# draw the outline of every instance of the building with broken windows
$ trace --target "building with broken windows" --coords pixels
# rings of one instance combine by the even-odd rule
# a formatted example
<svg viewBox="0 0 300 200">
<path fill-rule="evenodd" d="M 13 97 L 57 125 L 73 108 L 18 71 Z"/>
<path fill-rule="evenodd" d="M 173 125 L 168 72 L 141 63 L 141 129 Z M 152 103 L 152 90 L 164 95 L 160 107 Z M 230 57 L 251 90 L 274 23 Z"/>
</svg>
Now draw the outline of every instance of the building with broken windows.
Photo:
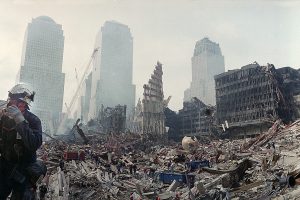
<svg viewBox="0 0 300 200">
<path fill-rule="evenodd" d="M 102 127 L 104 133 L 120 133 L 125 132 L 126 122 L 126 105 L 122 106 L 120 105 L 118 105 L 114 107 L 108 107 L 104 108 L 102 105 L 99 115 L 99 122 Z"/>
<path fill-rule="evenodd" d="M 207 38 L 203 38 L 202 40 L 198 41 L 195 46 L 194 53 L 192 59 L 192 80 L 189 89 L 185 90 L 184 95 L 184 101 L 190 101 L 194 97 L 196 97 L 204 103 L 208 105 L 215 105 L 215 92 L 214 75 L 216 75 L 225 72 L 224 60 L 224 56 L 222 55 L 221 50 L 219 44 L 213 42 Z"/>
<path fill-rule="evenodd" d="M 164 110 L 167 104 L 170 99 L 170 97 L 166 100 L 164 100 L 163 86 L 162 77 L 163 73 L 162 68 L 162 64 L 158 62 L 153 73 L 147 84 L 143 86 L 144 90 L 143 97 L 142 101 L 139 100 L 135 109 L 134 115 L 129 123 L 129 128 L 131 132 L 143 134 L 148 135 L 161 135 L 165 133 L 165 119 Z"/>
<path fill-rule="evenodd" d="M 254 136 L 268 129 L 275 120 L 279 118 L 288 123 L 299 117 L 299 101 L 300 75 L 299 71 L 291 68 L 285 68 L 275 69 L 274 65 L 270 64 L 263 66 L 255 63 L 244 66 L 240 69 L 232 70 L 215 76 L 216 92 L 216 101 L 217 111 L 216 116 L 217 124 L 221 125 L 227 121 L 229 125 L 229 129 L 227 131 L 231 137 L 241 137 Z"/>
<path fill-rule="evenodd" d="M 179 122 L 180 135 L 183 136 L 208 136 L 211 132 L 211 128 L 213 118 L 212 117 L 210 113 L 207 113 L 207 110 L 210 109 L 207 105 L 205 105 L 202 101 L 195 97 L 193 97 L 190 101 L 186 101 L 183 103 L 183 107 L 179 112 L 178 114 Z"/>
<path fill-rule="evenodd" d="M 280 75 L 281 76 L 282 86 L 282 90 L 284 94 L 286 106 L 286 110 L 288 111 L 287 120 L 292 121 L 300 117 L 300 69 L 296 69 L 289 67 L 284 67 L 276 70 Z M 285 115 L 285 113 L 280 113 L 280 115 Z"/>
</svg>

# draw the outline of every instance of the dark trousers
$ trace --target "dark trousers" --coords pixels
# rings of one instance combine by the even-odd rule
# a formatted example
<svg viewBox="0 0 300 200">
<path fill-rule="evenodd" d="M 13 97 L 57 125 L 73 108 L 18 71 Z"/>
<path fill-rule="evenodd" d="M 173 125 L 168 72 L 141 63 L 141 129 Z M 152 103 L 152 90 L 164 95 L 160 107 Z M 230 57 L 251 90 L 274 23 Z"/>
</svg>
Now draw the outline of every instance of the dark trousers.
<svg viewBox="0 0 300 200">
<path fill-rule="evenodd" d="M 18 182 L 12 178 L 11 177 L 13 166 L 5 161 L 0 159 L 0 200 L 6 200 L 10 193 L 12 192 L 11 200 L 34 200 L 35 198 L 35 191 L 32 186 L 27 179 L 27 178 L 21 183 Z M 23 169 L 17 169 L 20 171 Z"/>
</svg>

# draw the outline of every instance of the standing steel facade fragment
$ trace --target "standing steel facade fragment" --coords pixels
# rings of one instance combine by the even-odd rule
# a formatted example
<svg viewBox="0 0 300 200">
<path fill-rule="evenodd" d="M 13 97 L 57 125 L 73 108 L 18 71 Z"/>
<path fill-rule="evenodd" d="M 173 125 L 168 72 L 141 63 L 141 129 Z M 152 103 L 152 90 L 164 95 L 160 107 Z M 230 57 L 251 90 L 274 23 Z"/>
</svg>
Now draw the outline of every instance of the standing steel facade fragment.
<svg viewBox="0 0 300 200">
<path fill-rule="evenodd" d="M 160 135 L 165 133 L 165 119 L 164 110 L 165 106 L 162 77 L 163 73 L 162 68 L 162 64 L 158 62 L 153 73 L 147 84 L 143 85 L 144 90 L 143 97 L 142 101 L 139 100 L 136 108 L 135 109 L 135 113 L 129 128 L 133 132 L 137 132 L 141 134 L 156 134 Z"/>
<path fill-rule="evenodd" d="M 143 105 L 143 133 L 149 134 L 153 133 L 158 134 L 163 134 L 165 131 L 165 127 L 164 104 L 164 99 L 163 86 L 162 77 L 163 73 L 162 68 L 162 64 L 158 62 L 157 63 L 154 72 L 148 82 L 148 84 L 143 85 L 144 91 L 143 97 L 144 95 L 144 97 L 142 101 Z"/>
</svg>

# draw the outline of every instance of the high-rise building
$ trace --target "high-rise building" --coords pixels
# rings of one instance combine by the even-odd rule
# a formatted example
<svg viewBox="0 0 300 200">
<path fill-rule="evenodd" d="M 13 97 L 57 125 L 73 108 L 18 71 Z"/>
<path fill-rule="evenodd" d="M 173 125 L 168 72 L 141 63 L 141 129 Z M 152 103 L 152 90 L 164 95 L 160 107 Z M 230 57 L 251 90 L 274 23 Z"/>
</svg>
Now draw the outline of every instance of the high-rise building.
<svg viewBox="0 0 300 200">
<path fill-rule="evenodd" d="M 207 38 L 203 38 L 203 39 L 197 42 L 196 43 L 194 51 L 194 54 L 192 58 L 192 81 L 189 89 L 185 90 L 184 95 L 184 101 L 190 101 L 194 97 L 196 97 L 208 105 L 208 104 L 215 105 L 216 101 L 215 96 L 215 88 L 214 75 L 216 75 L 225 72 L 224 59 L 220 49 L 219 44 L 211 41 Z"/>
<path fill-rule="evenodd" d="M 44 130 L 51 129 L 49 123 L 53 124 L 57 123 L 62 111 L 63 102 L 64 86 L 65 75 L 62 71 L 62 67 L 64 46 L 64 37 L 62 27 L 61 25 L 56 23 L 54 20 L 47 16 L 42 16 L 32 19 L 32 22 L 28 24 L 25 35 L 21 63 L 21 67 L 17 78 L 17 82 L 27 83 L 32 86 L 36 94 L 31 110 L 41 119 L 43 128 Z"/>
<path fill-rule="evenodd" d="M 88 121 L 88 116 L 90 104 L 91 94 L 92 75 L 92 73 L 90 73 L 86 79 L 84 85 L 84 100 L 82 113 L 83 117 L 82 120 L 86 122 Z"/>
<path fill-rule="evenodd" d="M 126 105 L 129 114 L 133 110 L 135 103 L 135 85 L 132 84 L 133 66 L 133 39 L 130 30 L 127 26 L 114 21 L 107 21 L 99 32 L 96 38 L 95 48 L 99 48 L 99 50 L 96 54 L 93 64 L 91 95 L 89 118 L 97 118 L 102 104 L 105 107 L 113 107 L 117 105 Z"/>
<path fill-rule="evenodd" d="M 78 98 L 75 105 L 75 109 L 73 109 L 72 118 L 77 119 L 81 119 L 81 121 L 86 123 L 89 119 L 88 118 L 89 108 L 91 96 L 91 89 L 92 77 L 92 73 L 91 71 L 85 79 L 81 87 L 80 88 Z"/>
</svg>

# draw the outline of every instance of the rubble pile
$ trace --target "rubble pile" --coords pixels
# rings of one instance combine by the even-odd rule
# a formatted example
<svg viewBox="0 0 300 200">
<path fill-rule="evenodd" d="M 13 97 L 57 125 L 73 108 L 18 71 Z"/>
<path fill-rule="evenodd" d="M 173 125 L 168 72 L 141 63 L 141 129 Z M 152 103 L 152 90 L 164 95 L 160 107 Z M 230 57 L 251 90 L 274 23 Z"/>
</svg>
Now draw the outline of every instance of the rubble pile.
<svg viewBox="0 0 300 200">
<path fill-rule="evenodd" d="M 186 199 L 197 199 L 201 200 L 216 199 L 292 199 L 300 195 L 300 190 L 297 186 L 300 182 L 300 162 L 298 158 L 300 151 L 298 139 L 300 135 L 300 120 L 286 126 L 278 119 L 268 131 L 255 138 L 232 140 L 213 140 L 209 143 L 203 144 L 197 141 L 184 149 L 179 144 L 159 145 L 148 145 L 146 152 L 143 144 L 143 139 L 132 134 L 111 135 L 100 140 L 100 136 L 90 137 L 91 144 L 86 145 L 70 144 L 52 140 L 43 145 L 39 155 L 43 158 L 48 166 L 49 177 L 45 181 L 48 187 L 47 199 L 54 199 Z"/>
</svg>

